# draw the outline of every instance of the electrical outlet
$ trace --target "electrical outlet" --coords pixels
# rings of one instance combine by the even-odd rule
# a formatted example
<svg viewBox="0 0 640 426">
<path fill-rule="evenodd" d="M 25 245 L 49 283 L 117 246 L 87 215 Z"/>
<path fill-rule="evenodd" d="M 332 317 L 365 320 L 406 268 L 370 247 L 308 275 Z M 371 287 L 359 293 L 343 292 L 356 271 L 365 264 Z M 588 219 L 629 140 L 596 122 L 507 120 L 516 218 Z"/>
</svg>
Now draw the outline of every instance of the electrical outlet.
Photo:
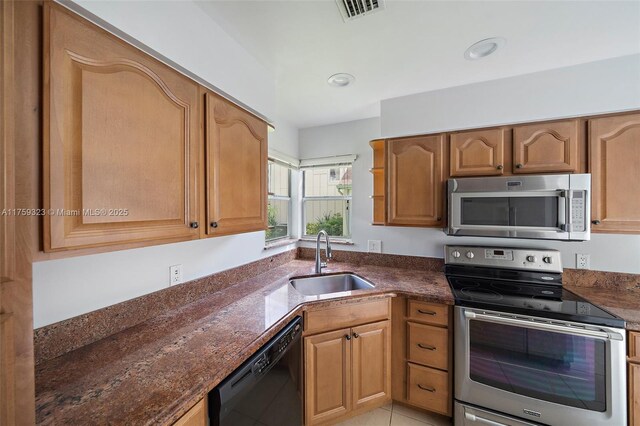
<svg viewBox="0 0 640 426">
<path fill-rule="evenodd" d="M 170 286 L 171 286 L 182 283 L 183 281 L 183 277 L 182 264 L 178 264 L 180 265 L 176 265 L 170 266 Z"/>
<path fill-rule="evenodd" d="M 381 253 L 381 240 L 368 240 L 368 252 L 373 253 Z"/>
<path fill-rule="evenodd" d="M 576 254 L 576 269 L 590 269 L 590 255 L 588 254 Z"/>
</svg>

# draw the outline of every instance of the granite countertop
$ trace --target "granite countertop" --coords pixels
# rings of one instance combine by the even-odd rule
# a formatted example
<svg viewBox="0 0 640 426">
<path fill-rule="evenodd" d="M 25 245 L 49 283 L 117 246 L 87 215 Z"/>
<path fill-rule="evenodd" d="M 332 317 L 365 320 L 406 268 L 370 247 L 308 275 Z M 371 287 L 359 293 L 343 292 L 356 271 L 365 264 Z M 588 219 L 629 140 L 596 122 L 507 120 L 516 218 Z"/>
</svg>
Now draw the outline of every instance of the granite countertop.
<svg viewBox="0 0 640 426">
<path fill-rule="evenodd" d="M 36 365 L 36 410 L 38 424 L 81 424 L 88 421 L 97 424 L 171 424 L 220 382 L 294 317 L 310 306 L 349 303 L 354 299 L 389 297 L 395 293 L 438 303 L 453 304 L 454 300 L 445 277 L 441 272 L 333 262 L 325 273 L 348 271 L 363 276 L 375 284 L 377 288 L 322 296 L 304 296 L 287 284 L 290 277 L 312 275 L 314 261 L 295 260 L 255 277 L 241 282 L 189 304 L 53 359 Z"/>
<path fill-rule="evenodd" d="M 574 286 L 570 284 L 564 287 L 594 304 L 625 320 L 627 330 L 640 332 L 640 289 L 610 288 L 594 287 Z"/>
</svg>

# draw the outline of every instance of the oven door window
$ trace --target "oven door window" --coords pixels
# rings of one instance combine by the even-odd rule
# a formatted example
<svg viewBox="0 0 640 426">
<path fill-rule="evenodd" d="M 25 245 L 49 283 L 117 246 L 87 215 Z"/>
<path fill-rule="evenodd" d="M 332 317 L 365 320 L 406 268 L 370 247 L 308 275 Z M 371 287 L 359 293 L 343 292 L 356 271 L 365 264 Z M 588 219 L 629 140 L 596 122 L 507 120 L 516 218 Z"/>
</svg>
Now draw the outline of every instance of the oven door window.
<svg viewBox="0 0 640 426">
<path fill-rule="evenodd" d="M 606 411 L 605 359 L 605 341 L 584 337 L 475 320 L 469 320 L 469 346 L 470 351 L 469 366 L 470 380 L 517 394 L 569 406 L 601 412 Z"/>
<path fill-rule="evenodd" d="M 559 196 L 537 196 L 535 197 L 461 197 L 461 225 L 508 226 L 541 227 L 548 228 L 559 228 L 558 212 Z"/>
</svg>

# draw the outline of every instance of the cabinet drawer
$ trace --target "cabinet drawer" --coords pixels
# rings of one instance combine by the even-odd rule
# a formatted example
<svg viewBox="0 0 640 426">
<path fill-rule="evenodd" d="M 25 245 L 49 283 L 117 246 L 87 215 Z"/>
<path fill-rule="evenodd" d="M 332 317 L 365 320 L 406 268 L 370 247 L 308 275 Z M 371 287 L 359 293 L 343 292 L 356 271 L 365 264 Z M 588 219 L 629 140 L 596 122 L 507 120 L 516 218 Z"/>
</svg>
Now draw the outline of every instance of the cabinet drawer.
<svg viewBox="0 0 640 426">
<path fill-rule="evenodd" d="M 450 403 L 449 380 L 448 373 L 434 369 L 417 365 L 411 363 L 407 363 L 407 374 L 408 378 L 407 383 L 407 398 L 410 403 L 435 412 L 450 415 Z"/>
<path fill-rule="evenodd" d="M 384 298 L 386 299 L 349 304 L 329 308 L 306 311 L 304 315 L 305 319 L 304 324 L 305 334 L 310 334 L 322 331 L 325 331 L 385 320 L 390 318 L 390 298 Z"/>
<path fill-rule="evenodd" d="M 628 353 L 629 361 L 640 363 L 640 333 L 629 331 L 628 334 Z"/>
<path fill-rule="evenodd" d="M 413 300 L 409 300 L 408 303 L 407 315 L 410 320 L 424 323 L 442 326 L 448 326 L 448 305 L 434 304 Z"/>
<path fill-rule="evenodd" d="M 411 322 L 407 322 L 408 344 L 407 352 L 409 361 L 444 370 L 448 369 L 448 329 L 415 323 Z"/>
</svg>

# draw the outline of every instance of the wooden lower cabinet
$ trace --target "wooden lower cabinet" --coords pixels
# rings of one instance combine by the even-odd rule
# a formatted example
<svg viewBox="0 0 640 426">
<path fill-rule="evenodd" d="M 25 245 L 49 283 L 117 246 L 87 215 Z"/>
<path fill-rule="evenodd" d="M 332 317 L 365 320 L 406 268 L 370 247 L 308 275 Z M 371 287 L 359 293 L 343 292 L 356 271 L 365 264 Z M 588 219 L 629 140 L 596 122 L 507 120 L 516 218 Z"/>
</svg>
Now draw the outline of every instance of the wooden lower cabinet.
<svg viewBox="0 0 640 426">
<path fill-rule="evenodd" d="M 204 398 L 197 403 L 186 413 L 177 421 L 175 422 L 173 426 L 207 426 L 208 421 L 206 398 Z"/>
<path fill-rule="evenodd" d="M 390 400 L 390 367 L 391 357 L 390 320 L 322 333 L 304 338 L 305 364 L 305 424 L 310 425 L 336 421 L 351 414 L 381 405 Z"/>
<path fill-rule="evenodd" d="M 396 401 L 447 416 L 452 416 L 453 387 L 452 348 L 452 332 L 450 328 L 452 311 L 450 306 L 417 300 L 397 298 L 392 303 L 392 327 L 393 331 L 392 362 L 392 399 Z"/>
<path fill-rule="evenodd" d="M 629 382 L 628 394 L 629 426 L 640 426 L 640 364 L 628 363 L 628 384 Z"/>
<path fill-rule="evenodd" d="M 390 342 L 390 321 L 365 325 L 352 328 L 352 394 L 353 408 L 357 409 L 375 404 L 382 400 L 388 399 L 390 394 L 391 378 L 390 363 L 391 359 Z"/>
<path fill-rule="evenodd" d="M 450 415 L 451 395 L 449 385 L 450 381 L 448 372 L 430 368 L 409 362 L 407 365 L 407 399 L 409 403 L 431 411 L 446 415 Z"/>
<path fill-rule="evenodd" d="M 304 338 L 305 364 L 305 425 L 315 424 L 334 419 L 346 414 L 351 408 L 351 349 L 350 338 L 351 329 L 348 328 Z"/>
</svg>

